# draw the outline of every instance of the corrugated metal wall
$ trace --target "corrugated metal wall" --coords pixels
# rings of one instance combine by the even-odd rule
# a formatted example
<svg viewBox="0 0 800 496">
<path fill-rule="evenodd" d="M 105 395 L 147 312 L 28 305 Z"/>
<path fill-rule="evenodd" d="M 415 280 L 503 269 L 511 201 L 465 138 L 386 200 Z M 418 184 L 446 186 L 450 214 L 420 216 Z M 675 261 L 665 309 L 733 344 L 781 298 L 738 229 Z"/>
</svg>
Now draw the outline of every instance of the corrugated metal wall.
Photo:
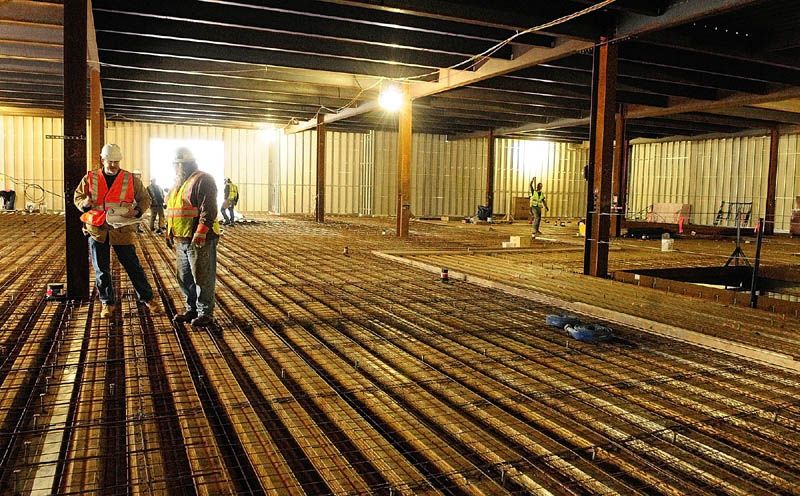
<svg viewBox="0 0 800 496">
<path fill-rule="evenodd" d="M 777 176 L 775 230 L 788 233 L 792 210 L 795 208 L 795 197 L 800 195 L 800 134 L 783 135 L 779 141 Z"/>
<path fill-rule="evenodd" d="M 588 162 L 588 151 L 586 147 L 574 144 L 510 139 L 497 139 L 495 146 L 495 212 L 509 213 L 512 207 L 511 203 L 514 197 L 530 195 L 529 184 L 534 175 L 542 184 L 550 211 L 549 215 L 555 217 L 581 217 L 585 215 L 586 201 L 586 182 L 583 176 L 583 168 Z"/>
<path fill-rule="evenodd" d="M 124 157 L 123 167 L 127 170 L 141 170 L 143 182 L 148 183 L 150 178 L 150 140 L 155 138 L 185 140 L 207 140 L 222 141 L 224 145 L 224 174 L 239 186 L 240 200 L 236 210 L 247 211 L 269 211 L 272 205 L 271 198 L 272 193 L 269 154 L 269 143 L 259 135 L 258 130 L 226 128 L 218 127 L 111 121 L 107 123 L 106 134 L 106 143 L 117 143 L 122 149 Z"/>
<path fill-rule="evenodd" d="M 63 135 L 63 118 L 27 116 L 0 116 L 0 136 L 2 136 L 3 148 L 0 154 L 0 186 L 4 189 L 12 189 L 16 191 L 16 209 L 22 209 L 29 203 L 43 204 L 48 210 L 64 211 L 63 154 L 63 139 L 47 139 L 46 135 Z M 89 163 L 88 152 L 91 148 L 90 140 L 87 140 L 87 159 Z"/>
<path fill-rule="evenodd" d="M 629 202 L 629 217 L 645 211 L 652 203 L 690 203 L 692 207 L 692 223 L 712 225 L 722 202 L 753 202 L 750 226 L 754 224 L 757 218 L 763 216 L 766 199 L 768 161 L 769 157 L 769 137 L 736 137 L 724 139 L 635 144 L 632 148 L 630 163 Z M 720 225 L 735 226 L 735 218 L 720 221 Z M 785 141 L 790 137 L 784 136 L 780 141 Z"/>
</svg>

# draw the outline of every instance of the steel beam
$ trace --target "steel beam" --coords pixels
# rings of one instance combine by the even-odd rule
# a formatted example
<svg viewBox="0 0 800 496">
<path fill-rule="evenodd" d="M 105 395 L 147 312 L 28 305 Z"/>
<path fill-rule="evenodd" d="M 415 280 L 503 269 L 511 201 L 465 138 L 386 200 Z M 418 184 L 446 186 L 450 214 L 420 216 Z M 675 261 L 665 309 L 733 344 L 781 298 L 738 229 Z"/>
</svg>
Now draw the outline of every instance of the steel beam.
<svg viewBox="0 0 800 496">
<path fill-rule="evenodd" d="M 679 25 L 698 19 L 744 7 L 757 4 L 760 0 L 695 0 L 693 1 L 681 1 L 673 2 L 667 6 L 662 14 L 656 17 L 647 16 L 626 12 L 620 14 L 615 36 L 617 38 L 627 38 L 648 32 L 660 30 Z"/>
<path fill-rule="evenodd" d="M 584 273 L 597 277 L 606 277 L 608 265 L 608 250 L 610 226 L 613 159 L 614 122 L 616 103 L 616 86 L 618 45 L 605 43 L 595 47 L 596 66 L 597 70 L 594 74 L 593 105 L 593 117 L 590 147 L 590 152 L 592 156 L 590 190 L 592 197 L 592 204 L 587 207 L 587 218 L 592 217 L 591 231 L 587 228 L 587 242 L 585 248 L 585 261 L 588 254 L 588 264 L 585 264 Z"/>
<path fill-rule="evenodd" d="M 64 190 L 65 212 L 67 296 L 71 299 L 85 299 L 89 297 L 89 265 L 87 241 L 82 232 L 80 213 L 72 204 L 74 192 L 87 170 L 86 150 L 87 82 L 87 0 L 64 0 L 64 134 L 67 138 L 64 142 Z"/>
<path fill-rule="evenodd" d="M 319 124 L 316 129 L 317 130 L 316 165 L 316 222 L 320 223 L 324 223 L 325 205 L 325 147 L 326 135 L 325 114 L 320 114 L 317 119 Z"/>
<path fill-rule="evenodd" d="M 491 129 L 488 133 L 487 140 L 486 187 L 486 206 L 488 207 L 489 211 L 493 213 L 494 191 L 495 156 L 495 141 L 493 133 Z"/>
<path fill-rule="evenodd" d="M 777 179 L 778 157 L 778 148 L 780 135 L 777 129 L 770 129 L 770 143 L 768 169 L 767 187 L 765 211 L 763 228 L 764 234 L 770 235 L 774 234 L 775 222 Z"/>
<path fill-rule="evenodd" d="M 398 191 L 396 237 L 407 239 L 409 235 L 410 203 L 411 169 L 412 139 L 412 103 L 409 85 L 405 83 L 402 88 L 403 96 L 403 102 L 399 116 L 398 132 L 399 152 L 398 177 Z"/>
</svg>

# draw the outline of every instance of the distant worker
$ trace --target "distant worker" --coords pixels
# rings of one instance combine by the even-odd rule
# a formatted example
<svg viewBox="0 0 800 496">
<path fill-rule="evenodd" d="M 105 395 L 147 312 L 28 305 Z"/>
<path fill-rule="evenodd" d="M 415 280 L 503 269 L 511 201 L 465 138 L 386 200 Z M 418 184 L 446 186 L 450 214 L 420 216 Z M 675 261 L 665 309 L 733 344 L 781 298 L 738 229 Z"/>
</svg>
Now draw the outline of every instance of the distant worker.
<svg viewBox="0 0 800 496">
<path fill-rule="evenodd" d="M 530 183 L 530 189 L 531 193 L 530 202 L 530 210 L 533 221 L 533 236 L 541 234 L 539 227 L 542 215 L 541 210 L 541 206 L 544 206 L 547 212 L 549 212 L 549 208 L 547 204 L 545 196 L 542 190 L 543 184 L 538 182 L 534 190 L 534 185 L 536 181 L 536 177 L 533 177 Z"/>
<path fill-rule="evenodd" d="M 222 224 L 232 226 L 235 224 L 234 209 L 239 200 L 238 187 L 232 182 L 230 178 L 225 178 L 224 199 L 221 211 L 224 220 Z M 229 216 L 225 213 L 227 208 Z"/>
<path fill-rule="evenodd" d="M 213 325 L 214 293 L 216 277 L 216 253 L 220 230 L 217 220 L 217 188 L 213 177 L 209 174 L 199 171 L 197 163 L 189 149 L 182 147 L 177 149 L 173 161 L 176 177 L 175 183 L 167 199 L 167 247 L 176 250 L 176 262 L 179 285 L 185 298 L 185 313 L 177 314 L 173 319 L 176 323 L 190 322 L 192 326 L 205 327 Z"/>
<path fill-rule="evenodd" d="M 147 306 L 153 314 L 162 313 L 162 307 L 155 295 L 136 254 L 134 243 L 134 233 L 137 229 L 131 224 L 115 228 L 107 223 L 107 214 L 113 214 L 121 218 L 139 218 L 150 205 L 150 199 L 140 180 L 131 173 L 120 169 L 122 155 L 119 145 L 107 144 L 101 150 L 102 169 L 88 172 L 83 178 L 75 191 L 73 200 L 77 208 L 84 212 L 80 219 L 85 223 L 84 231 L 90 236 L 89 243 L 99 297 L 102 304 L 101 318 L 111 318 L 115 308 L 115 298 L 110 267 L 110 247 L 113 246 L 118 259 L 126 271 L 134 287 L 138 300 Z"/>
<path fill-rule="evenodd" d="M 150 229 L 155 232 L 161 234 L 165 226 L 164 211 L 164 195 L 160 186 L 158 186 L 156 178 L 152 178 L 148 187 L 147 190 L 151 200 L 150 211 L 151 215 L 150 222 Z M 158 216 L 158 228 L 154 229 L 156 218 Z"/>
</svg>

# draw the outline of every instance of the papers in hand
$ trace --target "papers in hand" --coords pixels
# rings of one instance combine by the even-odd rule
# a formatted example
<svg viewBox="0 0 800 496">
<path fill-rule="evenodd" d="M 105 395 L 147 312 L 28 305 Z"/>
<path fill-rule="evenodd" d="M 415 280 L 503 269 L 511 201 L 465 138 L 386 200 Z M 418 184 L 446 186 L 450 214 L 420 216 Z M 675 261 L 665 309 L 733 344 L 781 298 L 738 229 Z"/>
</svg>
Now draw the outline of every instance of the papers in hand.
<svg viewBox="0 0 800 496">
<path fill-rule="evenodd" d="M 142 217 L 123 217 L 130 211 L 128 207 L 112 207 L 107 212 L 106 217 L 106 221 L 111 227 L 116 228 L 124 227 L 124 226 L 137 224 L 143 222 Z"/>
</svg>

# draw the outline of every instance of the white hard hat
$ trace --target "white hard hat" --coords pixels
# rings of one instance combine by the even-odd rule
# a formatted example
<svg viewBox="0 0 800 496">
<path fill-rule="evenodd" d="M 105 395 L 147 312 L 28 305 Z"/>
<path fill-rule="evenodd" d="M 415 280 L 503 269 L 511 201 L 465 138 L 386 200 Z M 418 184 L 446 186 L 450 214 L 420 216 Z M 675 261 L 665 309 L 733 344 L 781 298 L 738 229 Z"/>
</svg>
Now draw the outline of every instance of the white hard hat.
<svg viewBox="0 0 800 496">
<path fill-rule="evenodd" d="M 178 163 L 191 162 L 195 160 L 195 159 L 191 151 L 186 147 L 180 147 L 175 151 L 175 155 L 172 163 Z"/>
<path fill-rule="evenodd" d="M 110 161 L 114 162 L 118 162 L 122 160 L 122 155 L 121 150 L 119 146 L 115 144 L 105 144 L 102 149 L 100 154 L 101 158 Z"/>
<path fill-rule="evenodd" d="M 134 175 L 140 175 L 142 174 L 141 170 L 135 170 L 131 173 Z"/>
</svg>

